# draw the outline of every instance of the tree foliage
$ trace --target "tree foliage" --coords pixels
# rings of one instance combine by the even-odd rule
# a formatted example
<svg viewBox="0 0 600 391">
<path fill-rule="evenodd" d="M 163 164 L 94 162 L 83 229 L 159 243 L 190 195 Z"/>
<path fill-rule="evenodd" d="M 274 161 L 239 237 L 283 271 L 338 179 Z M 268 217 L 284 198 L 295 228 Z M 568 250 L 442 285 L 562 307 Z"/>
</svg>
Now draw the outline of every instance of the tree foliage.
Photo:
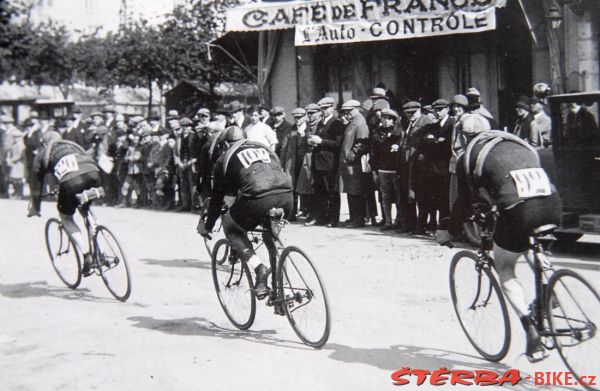
<svg viewBox="0 0 600 391">
<path fill-rule="evenodd" d="M 37 85 L 51 85 L 59 87 L 66 98 L 75 82 L 79 82 L 100 88 L 110 88 L 116 85 L 151 88 L 155 84 L 162 89 L 185 79 L 203 82 L 212 91 L 215 85 L 223 81 L 242 82 L 251 81 L 252 77 L 236 63 L 226 56 L 213 53 L 209 57 L 206 43 L 211 43 L 223 30 L 225 9 L 239 4 L 239 0 L 191 0 L 184 5 L 175 8 L 162 24 L 154 27 L 144 20 L 133 21 L 123 26 L 116 32 L 102 35 L 100 29 L 74 38 L 70 36 L 65 26 L 55 23 L 32 25 L 27 17 L 27 8 L 18 1 L 12 2 L 0 1 L 0 81 L 10 80 Z"/>
</svg>

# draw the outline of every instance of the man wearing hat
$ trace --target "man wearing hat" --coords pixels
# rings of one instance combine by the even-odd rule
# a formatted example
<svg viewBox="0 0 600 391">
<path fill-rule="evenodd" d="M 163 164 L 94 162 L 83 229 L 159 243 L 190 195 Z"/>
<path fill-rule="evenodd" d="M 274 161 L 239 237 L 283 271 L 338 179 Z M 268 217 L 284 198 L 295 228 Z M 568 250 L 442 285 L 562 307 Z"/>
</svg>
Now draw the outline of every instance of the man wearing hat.
<svg viewBox="0 0 600 391">
<path fill-rule="evenodd" d="M 276 145 L 275 152 L 277 156 L 281 158 L 281 151 L 283 142 L 289 135 L 293 126 L 286 120 L 285 109 L 279 106 L 276 106 L 271 109 L 270 114 L 270 118 L 272 118 L 272 128 L 276 133 L 278 144 Z"/>
<path fill-rule="evenodd" d="M 208 127 L 209 124 L 211 120 L 211 112 L 208 108 L 202 107 L 200 108 L 199 108 L 194 117 L 194 119 L 196 122 L 196 127 Z"/>
<path fill-rule="evenodd" d="M 531 112 L 530 101 L 519 100 L 515 105 L 515 110 L 517 114 L 517 118 L 514 124 L 512 133 L 524 140 L 529 141 L 531 134 L 531 124 L 533 120 L 533 116 Z"/>
<path fill-rule="evenodd" d="M 381 204 L 383 212 L 383 219 L 384 223 L 381 228 L 382 231 L 392 230 L 395 227 L 400 228 L 402 223 L 400 209 L 400 184 L 397 173 L 399 154 L 399 149 L 402 138 L 402 130 L 398 123 L 399 116 L 396 111 L 386 108 L 381 110 L 380 114 L 381 120 L 381 125 L 374 130 L 371 139 L 371 149 L 370 164 L 374 181 L 378 184 L 382 200 Z M 396 203 L 397 211 L 395 221 L 392 216 L 392 204 Z"/>
<path fill-rule="evenodd" d="M 7 196 L 9 176 L 11 169 L 5 160 L 13 147 L 15 142 L 15 138 L 12 134 L 16 134 L 15 130 L 20 132 L 14 125 L 14 119 L 9 114 L 2 114 L 0 117 L 0 196 Z M 23 153 L 24 151 L 24 147 L 21 133 L 21 143 L 23 146 Z"/>
<path fill-rule="evenodd" d="M 177 210 L 179 212 L 184 212 L 191 211 L 195 204 L 194 199 L 196 178 L 194 168 L 197 159 L 192 156 L 192 144 L 193 139 L 192 135 L 193 123 L 189 118 L 185 117 L 180 120 L 182 131 L 181 137 L 177 141 L 177 147 L 178 152 L 175 156 L 175 164 L 176 164 L 181 204 Z"/>
<path fill-rule="evenodd" d="M 244 129 L 252 123 L 249 118 L 244 115 L 244 107 L 239 101 L 235 100 L 229 103 L 229 113 L 230 125 L 237 125 L 240 129 Z"/>
<path fill-rule="evenodd" d="M 399 168 L 401 185 L 402 190 L 400 196 L 404 225 L 403 230 L 411 231 L 416 234 L 423 234 L 424 227 L 417 227 L 416 203 L 417 197 L 415 186 L 420 178 L 416 178 L 421 172 L 418 160 L 417 147 L 420 140 L 422 129 L 433 122 L 429 118 L 421 113 L 421 104 L 416 101 L 409 101 L 403 105 L 403 114 L 407 123 L 404 140 L 401 147 L 400 170 Z"/>
<path fill-rule="evenodd" d="M 296 216 L 301 217 L 305 214 L 299 212 L 298 203 L 299 196 L 297 191 L 298 179 L 302 166 L 304 155 L 308 149 L 307 134 L 308 130 L 307 115 L 305 108 L 298 107 L 291 112 L 294 119 L 294 123 L 288 136 L 284 138 L 281 150 L 281 161 L 282 167 L 290 177 L 292 182 L 293 194 L 294 199 L 292 212 L 290 216 L 291 221 L 296 221 Z M 306 200 L 301 199 L 302 207 L 304 210 Z"/>
<path fill-rule="evenodd" d="M 350 221 L 346 228 L 359 228 L 364 227 L 366 214 L 366 184 L 362 161 L 362 156 L 368 152 L 368 144 L 369 130 L 364 116 L 360 113 L 359 109 L 361 105 L 359 101 L 355 100 L 349 100 L 343 104 L 341 108 L 342 114 L 349 122 L 343 134 L 339 159 L 339 192 L 347 194 L 348 204 L 350 215 Z"/>
<path fill-rule="evenodd" d="M 104 114 L 105 125 L 109 130 L 110 134 L 110 130 L 113 125 L 115 115 L 116 111 L 114 106 L 110 105 L 106 105 L 102 111 L 103 115 Z"/>
<path fill-rule="evenodd" d="M 485 118 L 490 122 L 490 126 L 493 130 L 497 128 L 497 124 L 493 116 L 483 105 L 481 101 L 481 95 L 477 88 L 472 87 L 467 90 L 466 94 L 469 104 L 468 111 L 472 113 L 476 113 L 483 116 Z"/>
<path fill-rule="evenodd" d="M 305 108 L 307 115 L 307 127 L 304 136 L 297 138 L 299 155 L 298 160 L 302 155 L 302 162 L 296 185 L 296 192 L 302 196 L 302 203 L 307 215 L 305 226 L 311 226 L 317 223 L 315 207 L 314 186 L 313 147 L 308 141 L 310 137 L 316 133 L 321 117 L 321 112 L 319 106 L 315 103 L 310 103 Z"/>
<path fill-rule="evenodd" d="M 344 126 L 341 122 L 334 114 L 334 110 L 335 100 L 330 97 L 325 97 L 317 102 L 322 114 L 321 119 L 317 127 L 315 134 L 309 137 L 308 143 L 313 146 L 314 191 L 315 213 L 315 217 L 318 222 L 326 222 L 329 227 L 337 227 L 339 223 L 340 205 L 340 194 L 336 187 L 338 166 L 341 141 L 344 131 Z"/>
<path fill-rule="evenodd" d="M 438 211 L 440 220 L 449 216 L 449 201 L 450 174 L 448 169 L 451 155 L 451 142 L 454 123 L 449 114 L 449 102 L 443 99 L 438 99 L 431 105 L 436 117 L 434 122 L 424 127 L 420 134 L 419 140 L 417 145 L 415 169 L 418 173 L 413 177 L 416 189 L 417 202 L 419 206 L 419 214 L 417 224 L 423 234 L 425 228 L 434 232 L 438 226 Z"/>
<path fill-rule="evenodd" d="M 545 113 L 545 104 L 543 100 L 537 97 L 533 97 L 531 100 L 531 110 L 534 118 L 531 124 L 531 144 L 536 147 L 547 147 L 551 145 L 551 118 Z"/>
</svg>

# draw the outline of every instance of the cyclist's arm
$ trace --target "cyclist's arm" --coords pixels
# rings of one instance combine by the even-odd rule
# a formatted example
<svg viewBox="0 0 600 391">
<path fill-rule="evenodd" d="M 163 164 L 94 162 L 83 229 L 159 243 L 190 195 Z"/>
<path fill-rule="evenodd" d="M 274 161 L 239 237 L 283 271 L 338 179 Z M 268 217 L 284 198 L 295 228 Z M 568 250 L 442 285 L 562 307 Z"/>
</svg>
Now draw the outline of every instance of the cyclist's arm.
<svg viewBox="0 0 600 391">
<path fill-rule="evenodd" d="M 219 160 L 216 164 L 213 171 L 214 179 L 214 184 L 209 205 L 209 207 L 205 224 L 207 230 L 211 231 L 220 214 L 222 207 L 224 198 L 226 194 L 226 179 L 222 172 L 222 160 Z"/>
</svg>

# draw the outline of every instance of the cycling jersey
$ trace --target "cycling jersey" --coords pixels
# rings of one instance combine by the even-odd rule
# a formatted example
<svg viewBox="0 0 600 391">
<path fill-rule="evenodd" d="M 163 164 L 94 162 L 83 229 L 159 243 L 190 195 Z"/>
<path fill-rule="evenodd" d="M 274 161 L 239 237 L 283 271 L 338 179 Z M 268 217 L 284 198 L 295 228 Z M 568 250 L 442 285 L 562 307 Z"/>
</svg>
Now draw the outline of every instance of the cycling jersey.
<svg viewBox="0 0 600 391">
<path fill-rule="evenodd" d="M 527 248 L 527 238 L 531 230 L 543 224 L 559 224 L 561 211 L 560 198 L 541 166 L 537 154 L 524 144 L 506 139 L 495 138 L 495 142 L 489 143 L 493 137 L 482 142 L 472 141 L 469 146 L 470 153 L 465 153 L 459 160 L 457 165 L 458 195 L 453 207 L 449 230 L 452 235 L 457 236 L 462 232 L 462 224 L 471 214 L 471 204 L 483 201 L 496 206 L 499 212 L 494 239 L 497 243 L 501 241 L 502 247 L 517 253 Z M 483 159 L 478 157 L 485 154 Z"/>
<path fill-rule="evenodd" d="M 270 149 L 263 144 L 242 140 L 236 143 L 223 155 L 216 162 L 213 173 L 214 177 L 213 192 L 206 222 L 207 229 L 211 230 L 219 214 L 225 195 L 239 196 L 237 198 L 256 199 L 282 193 L 292 193 L 292 187 L 291 180 L 282 168 L 278 158 Z"/>
<path fill-rule="evenodd" d="M 32 204 L 38 212 L 41 206 L 41 195 L 43 187 L 45 174 L 50 173 L 54 176 L 59 184 L 59 197 L 58 208 L 61 213 L 72 214 L 76 207 L 75 194 L 91 187 L 100 185 L 99 168 L 91 156 L 86 155 L 82 147 L 75 143 L 63 139 L 49 144 L 38 153 L 33 163 Z"/>
</svg>

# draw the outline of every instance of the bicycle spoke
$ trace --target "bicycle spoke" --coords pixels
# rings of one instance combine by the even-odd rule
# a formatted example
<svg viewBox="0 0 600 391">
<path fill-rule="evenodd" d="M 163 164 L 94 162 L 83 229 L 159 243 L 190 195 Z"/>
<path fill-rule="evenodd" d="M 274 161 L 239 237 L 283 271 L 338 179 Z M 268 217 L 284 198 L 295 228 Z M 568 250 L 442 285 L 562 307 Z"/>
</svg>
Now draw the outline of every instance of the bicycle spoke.
<svg viewBox="0 0 600 391">
<path fill-rule="evenodd" d="M 450 288 L 455 312 L 463 330 L 474 348 L 485 358 L 492 361 L 497 361 L 503 358 L 508 351 L 510 343 L 510 327 L 507 307 L 498 284 L 490 271 L 480 266 L 477 255 L 468 251 L 461 251 L 454 256 L 450 269 Z"/>
<path fill-rule="evenodd" d="M 294 247 L 288 247 L 282 253 L 278 279 L 280 296 L 284 300 L 283 305 L 291 325 L 298 336 L 309 346 L 320 347 L 326 343 L 330 330 L 329 313 L 324 288 L 313 265 L 302 251 Z"/>
<path fill-rule="evenodd" d="M 221 239 L 215 244 L 211 258 L 211 265 L 214 285 L 220 303 L 225 313 L 231 322 L 240 329 L 246 329 L 250 327 L 254 321 L 256 301 L 251 282 L 252 280 L 247 266 L 230 251 L 229 242 L 225 239 Z"/>
<path fill-rule="evenodd" d="M 131 291 L 131 281 L 128 267 L 124 252 L 113 234 L 106 228 L 106 227 L 100 226 L 97 229 L 94 242 L 96 247 L 96 259 L 100 274 L 106 286 L 114 297 L 124 302 L 129 296 Z"/>
<path fill-rule="evenodd" d="M 58 219 L 53 218 L 48 220 L 45 230 L 46 244 L 51 263 L 57 274 L 66 286 L 74 289 L 81 283 L 81 263 L 78 252 L 71 242 L 66 232 Z"/>
<path fill-rule="evenodd" d="M 548 285 L 547 302 L 548 321 L 551 334 L 554 338 L 555 344 L 562 359 L 574 375 L 583 376 L 590 374 L 600 373 L 600 335 L 598 335 L 598 327 L 600 323 L 600 297 L 593 287 L 578 274 L 570 270 L 560 270 L 551 277 Z"/>
</svg>

